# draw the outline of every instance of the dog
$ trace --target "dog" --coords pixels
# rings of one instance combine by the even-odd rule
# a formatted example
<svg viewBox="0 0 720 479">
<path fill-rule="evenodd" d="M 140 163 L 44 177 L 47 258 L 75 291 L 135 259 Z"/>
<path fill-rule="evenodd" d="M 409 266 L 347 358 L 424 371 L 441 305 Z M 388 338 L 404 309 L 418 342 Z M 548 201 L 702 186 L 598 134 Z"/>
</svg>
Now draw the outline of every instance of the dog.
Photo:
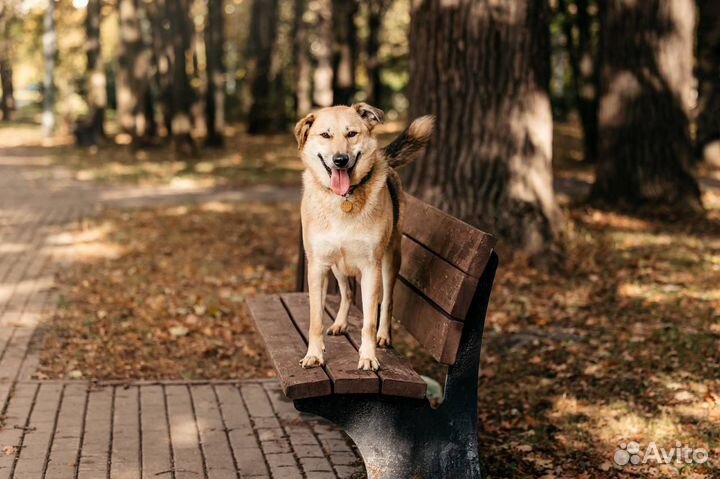
<svg viewBox="0 0 720 479">
<path fill-rule="evenodd" d="M 339 312 L 326 334 L 339 336 L 347 331 L 349 309 L 352 301 L 349 280 L 359 276 L 362 294 L 363 321 L 358 369 L 379 370 L 376 347 L 388 347 L 391 343 L 391 324 L 394 286 L 401 264 L 401 233 L 404 203 L 401 182 L 395 169 L 414 160 L 428 143 L 434 127 L 434 117 L 426 116 L 417 119 L 387 147 L 380 149 L 372 131 L 384 118 L 384 111 L 364 103 L 358 103 L 351 106 L 332 106 L 309 114 L 297 122 L 294 130 L 304 167 L 301 217 L 309 287 L 310 321 L 307 355 L 299 362 L 304 369 L 324 365 L 324 347 L 322 322 L 329 270 L 336 276 L 341 297 Z M 380 317 L 378 326 L 378 307 L 380 303 Z"/>
</svg>

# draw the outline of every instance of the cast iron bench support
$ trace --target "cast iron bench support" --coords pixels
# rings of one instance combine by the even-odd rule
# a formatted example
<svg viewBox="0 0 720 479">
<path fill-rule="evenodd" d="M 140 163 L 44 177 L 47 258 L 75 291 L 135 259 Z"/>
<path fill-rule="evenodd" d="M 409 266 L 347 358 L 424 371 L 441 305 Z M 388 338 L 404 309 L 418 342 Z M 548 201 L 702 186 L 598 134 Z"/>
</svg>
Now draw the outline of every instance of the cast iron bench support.
<svg viewBox="0 0 720 479">
<path fill-rule="evenodd" d="M 498 261 L 497 256 L 493 251 L 479 283 L 473 302 L 466 319 L 455 363 L 449 366 L 445 388 L 445 399 L 439 407 L 433 409 L 427 400 L 421 400 L 379 395 L 340 394 L 295 400 L 294 404 L 298 410 L 326 418 L 344 430 L 356 444 L 362 456 L 370 479 L 403 479 L 418 478 L 477 479 L 481 478 L 478 448 L 477 408 L 479 367 L 482 335 L 488 302 Z"/>
</svg>

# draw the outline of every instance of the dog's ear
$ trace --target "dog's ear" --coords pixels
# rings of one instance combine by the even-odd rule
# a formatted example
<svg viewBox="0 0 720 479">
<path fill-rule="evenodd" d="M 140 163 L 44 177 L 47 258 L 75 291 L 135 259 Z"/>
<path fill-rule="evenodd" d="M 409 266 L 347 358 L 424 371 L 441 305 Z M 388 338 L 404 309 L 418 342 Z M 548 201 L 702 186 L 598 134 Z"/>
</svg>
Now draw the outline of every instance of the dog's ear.
<svg viewBox="0 0 720 479">
<path fill-rule="evenodd" d="M 302 149 L 307 139 L 309 130 L 316 119 L 314 113 L 310 113 L 300 120 L 299 120 L 295 126 L 294 131 L 295 136 L 298 143 L 298 149 Z"/>
<path fill-rule="evenodd" d="M 369 130 L 371 130 L 378 124 L 382 124 L 384 120 L 384 112 L 380 109 L 367 104 L 367 103 L 362 102 L 351 105 L 367 125 Z"/>
</svg>

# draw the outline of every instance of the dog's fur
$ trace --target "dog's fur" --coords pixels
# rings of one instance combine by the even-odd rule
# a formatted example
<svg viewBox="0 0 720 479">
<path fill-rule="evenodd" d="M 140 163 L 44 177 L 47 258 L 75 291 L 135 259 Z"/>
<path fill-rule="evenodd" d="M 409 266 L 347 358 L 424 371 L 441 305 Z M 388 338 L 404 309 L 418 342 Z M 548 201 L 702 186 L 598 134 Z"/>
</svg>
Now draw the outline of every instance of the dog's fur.
<svg viewBox="0 0 720 479">
<path fill-rule="evenodd" d="M 434 123 L 433 117 L 428 116 L 417 119 L 391 144 L 380 150 L 372 133 L 375 126 L 383 122 L 383 111 L 363 103 L 350 106 L 337 106 L 325 108 L 306 116 L 297 123 L 295 132 L 305 169 L 303 176 L 304 189 L 301 208 L 304 246 L 307 258 L 310 311 L 310 327 L 307 355 L 300 361 L 303 368 L 324 365 L 322 320 L 329 270 L 333 272 L 338 281 L 341 298 L 340 308 L 333 324 L 326 332 L 332 336 L 346 332 L 348 314 L 351 302 L 349 277 L 359 277 L 362 291 L 363 323 L 358 369 L 377 370 L 379 365 L 376 355 L 376 346 L 389 346 L 391 341 L 392 293 L 400 265 L 400 245 L 403 210 L 403 198 L 400 180 L 393 168 L 412 162 L 430 139 Z M 345 197 L 333 192 L 331 178 L 335 155 L 349 155 L 347 167 L 351 188 Z M 346 201 L 352 202 L 352 210 L 346 213 L 341 206 Z M 377 304 L 381 304 L 379 326 Z"/>
</svg>

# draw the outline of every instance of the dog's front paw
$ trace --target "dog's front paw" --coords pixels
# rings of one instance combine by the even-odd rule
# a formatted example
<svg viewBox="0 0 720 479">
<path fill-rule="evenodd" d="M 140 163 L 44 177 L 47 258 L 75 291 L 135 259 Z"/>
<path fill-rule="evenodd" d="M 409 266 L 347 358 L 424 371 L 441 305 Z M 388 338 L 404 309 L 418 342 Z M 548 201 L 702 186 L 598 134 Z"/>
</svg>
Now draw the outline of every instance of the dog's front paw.
<svg viewBox="0 0 720 479">
<path fill-rule="evenodd" d="M 386 336 L 378 334 L 377 339 L 377 346 L 383 348 L 387 348 L 391 347 L 391 340 L 389 336 Z"/>
<path fill-rule="evenodd" d="M 324 359 L 322 355 L 316 356 L 318 355 L 313 355 L 307 354 L 300 362 L 301 368 L 308 368 L 319 367 L 324 365 Z"/>
<path fill-rule="evenodd" d="M 376 357 L 365 357 L 367 358 L 360 357 L 358 364 L 358 369 L 363 370 L 368 370 L 377 371 L 379 368 L 379 363 Z"/>
<path fill-rule="evenodd" d="M 347 327 L 348 327 L 347 323 L 333 323 L 327 330 L 327 334 L 335 336 L 336 335 L 341 335 L 347 332 Z"/>
</svg>

